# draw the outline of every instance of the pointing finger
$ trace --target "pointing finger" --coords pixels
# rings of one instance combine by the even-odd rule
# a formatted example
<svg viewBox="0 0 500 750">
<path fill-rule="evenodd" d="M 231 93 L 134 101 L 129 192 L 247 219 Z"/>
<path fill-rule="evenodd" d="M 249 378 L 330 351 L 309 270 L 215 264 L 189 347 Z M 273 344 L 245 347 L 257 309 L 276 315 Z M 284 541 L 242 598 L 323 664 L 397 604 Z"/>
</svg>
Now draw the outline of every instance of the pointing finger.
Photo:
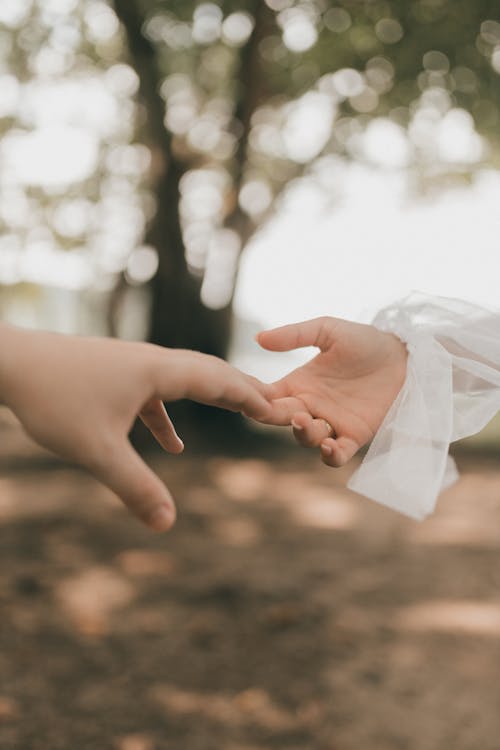
<svg viewBox="0 0 500 750">
<path fill-rule="evenodd" d="M 304 403 L 300 399 L 293 397 L 282 397 L 284 398 L 275 399 L 271 401 L 268 407 L 268 412 L 263 415 L 261 421 L 267 424 L 279 426 L 289 426 L 292 422 L 294 415 L 304 411 Z"/>
<path fill-rule="evenodd" d="M 266 413 L 269 409 L 269 402 L 267 396 L 267 386 L 256 379 L 246 375 L 219 358 L 187 350 L 163 350 L 158 347 L 155 368 L 155 398 L 167 401 L 172 401 L 185 398 L 201 403 L 234 411 L 241 411 L 250 416 Z"/>
</svg>

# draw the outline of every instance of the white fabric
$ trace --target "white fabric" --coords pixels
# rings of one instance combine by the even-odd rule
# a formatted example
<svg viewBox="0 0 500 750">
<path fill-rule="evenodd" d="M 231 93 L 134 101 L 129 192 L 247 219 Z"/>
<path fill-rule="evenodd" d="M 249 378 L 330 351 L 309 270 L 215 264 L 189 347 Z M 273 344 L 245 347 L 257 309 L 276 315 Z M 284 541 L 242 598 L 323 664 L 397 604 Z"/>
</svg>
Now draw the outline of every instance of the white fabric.
<svg viewBox="0 0 500 750">
<path fill-rule="evenodd" d="M 353 490 L 416 519 L 422 519 L 434 510 L 439 492 L 459 477 L 454 463 L 448 455 L 449 443 L 480 431 L 500 409 L 500 313 L 492 312 L 462 301 L 414 293 L 404 300 L 380 311 L 373 322 L 376 327 L 395 334 L 406 343 L 409 352 L 407 375 L 404 385 L 386 416 L 358 470 L 353 475 L 348 485 Z"/>
</svg>

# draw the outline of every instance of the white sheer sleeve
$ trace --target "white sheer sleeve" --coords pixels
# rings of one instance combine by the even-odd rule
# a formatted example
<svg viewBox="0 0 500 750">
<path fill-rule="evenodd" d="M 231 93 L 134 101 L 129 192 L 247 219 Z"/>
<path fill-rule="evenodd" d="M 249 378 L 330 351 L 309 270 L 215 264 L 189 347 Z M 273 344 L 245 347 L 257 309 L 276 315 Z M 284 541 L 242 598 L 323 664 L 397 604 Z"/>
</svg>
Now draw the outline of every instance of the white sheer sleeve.
<svg viewBox="0 0 500 750">
<path fill-rule="evenodd" d="M 440 490 L 452 483 L 458 476 L 453 460 L 448 456 L 449 443 L 473 434 L 481 430 L 500 409 L 500 315 L 458 300 L 415 294 L 381 311 L 372 322 L 376 327 L 395 334 L 406 343 L 409 352 L 407 375 L 404 385 L 386 416 L 360 466 L 347 485 L 353 490 L 416 519 L 421 519 L 433 511 Z"/>
</svg>

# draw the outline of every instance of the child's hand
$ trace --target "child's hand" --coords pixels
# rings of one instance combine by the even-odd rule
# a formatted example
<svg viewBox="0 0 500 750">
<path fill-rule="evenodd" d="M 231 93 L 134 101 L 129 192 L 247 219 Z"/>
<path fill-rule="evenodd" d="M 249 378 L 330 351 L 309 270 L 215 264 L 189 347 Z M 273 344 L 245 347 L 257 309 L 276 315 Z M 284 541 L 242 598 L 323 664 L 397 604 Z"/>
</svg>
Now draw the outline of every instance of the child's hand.
<svg viewBox="0 0 500 750">
<path fill-rule="evenodd" d="M 22 330 L 0 325 L 0 401 L 12 409 L 30 435 L 39 443 L 67 460 L 83 465 L 118 495 L 133 513 L 154 529 L 165 530 L 175 522 L 175 507 L 169 491 L 134 450 L 127 437 L 138 414 L 161 445 L 171 453 L 181 453 L 184 445 L 177 435 L 162 402 L 185 398 L 263 418 L 270 408 L 264 396 L 267 387 L 216 358 L 190 351 L 166 349 L 147 344 L 95 338 L 85 338 Z"/>
<path fill-rule="evenodd" d="M 284 424 L 292 422 L 296 439 L 305 446 L 321 446 L 322 460 L 328 465 L 337 467 L 346 463 L 359 449 L 373 438 L 405 380 L 407 353 L 406 347 L 396 336 L 382 332 L 372 326 L 354 323 L 334 318 L 324 317 L 260 333 L 257 340 L 263 348 L 274 351 L 287 351 L 304 346 L 316 346 L 322 351 L 311 360 L 271 386 L 270 396 L 275 400 L 271 421 L 275 424 Z"/>
</svg>

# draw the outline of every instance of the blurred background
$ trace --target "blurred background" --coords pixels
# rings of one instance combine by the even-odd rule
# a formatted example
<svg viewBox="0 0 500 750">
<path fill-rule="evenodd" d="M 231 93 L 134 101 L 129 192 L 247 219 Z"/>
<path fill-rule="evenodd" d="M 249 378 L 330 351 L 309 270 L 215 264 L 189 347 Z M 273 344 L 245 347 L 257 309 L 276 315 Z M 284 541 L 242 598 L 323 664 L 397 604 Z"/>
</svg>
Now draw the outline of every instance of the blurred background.
<svg viewBox="0 0 500 750">
<path fill-rule="evenodd" d="M 162 345 L 188 347 L 222 356 L 264 379 L 275 378 L 311 354 L 273 355 L 260 353 L 252 337 L 261 328 L 328 313 L 366 322 L 383 306 L 417 289 L 499 308 L 500 152 L 500 10 L 493 0 L 343 0 L 219 0 L 0 0 L 0 317 L 18 325 L 149 340 Z M 498 750 L 500 637 L 499 558 L 500 486 L 498 421 L 460 450 L 462 480 L 445 495 L 434 518 L 419 527 L 344 490 L 351 468 L 333 473 L 283 439 L 264 432 L 235 444 L 235 425 L 202 414 L 210 439 L 219 431 L 232 448 L 200 445 L 176 460 L 155 456 L 150 459 L 178 496 L 182 516 L 174 533 L 160 540 L 137 528 L 110 496 L 87 476 L 56 462 L 23 437 L 11 414 L 0 412 L 0 526 L 1 572 L 0 739 L 2 748 L 57 750 L 80 748 L 222 750 L 398 750 Z M 193 441 L 202 416 L 190 419 Z"/>
</svg>

